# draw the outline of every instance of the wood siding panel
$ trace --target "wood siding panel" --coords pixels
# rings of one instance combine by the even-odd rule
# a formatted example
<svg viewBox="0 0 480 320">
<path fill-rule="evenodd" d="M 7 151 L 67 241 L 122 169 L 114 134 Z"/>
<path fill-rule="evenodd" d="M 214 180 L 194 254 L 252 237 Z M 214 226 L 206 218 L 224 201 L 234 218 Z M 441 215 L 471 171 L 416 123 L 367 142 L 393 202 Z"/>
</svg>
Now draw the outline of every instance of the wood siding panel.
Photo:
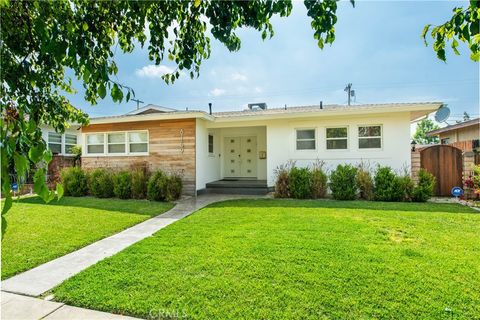
<svg viewBox="0 0 480 320">
<path fill-rule="evenodd" d="M 82 133 L 111 132 L 116 131 L 145 130 L 149 131 L 149 156 L 86 156 L 82 157 L 82 167 L 87 170 L 101 167 L 104 168 L 109 168 L 116 171 L 121 170 L 128 170 L 135 167 L 145 167 L 151 172 L 161 169 L 166 172 L 177 172 L 181 173 L 184 186 L 183 194 L 190 195 L 195 195 L 195 179 L 196 175 L 195 160 L 195 134 L 196 130 L 195 119 L 182 119 L 180 120 L 164 120 L 118 123 L 98 124 L 90 125 L 82 128 Z M 182 142 L 181 131 L 183 128 L 183 153 L 181 148 Z"/>
</svg>

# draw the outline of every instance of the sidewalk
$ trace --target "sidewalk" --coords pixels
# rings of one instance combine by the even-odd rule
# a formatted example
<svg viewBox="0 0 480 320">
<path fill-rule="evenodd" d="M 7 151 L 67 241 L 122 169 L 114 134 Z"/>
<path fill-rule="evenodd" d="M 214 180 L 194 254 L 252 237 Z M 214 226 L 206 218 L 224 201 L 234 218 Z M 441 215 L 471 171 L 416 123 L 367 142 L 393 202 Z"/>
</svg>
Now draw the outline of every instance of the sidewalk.
<svg viewBox="0 0 480 320">
<path fill-rule="evenodd" d="M 129 246 L 151 235 L 161 229 L 212 203 L 231 199 L 252 198 L 252 196 L 207 194 L 196 197 L 180 200 L 175 207 L 163 214 L 145 221 L 107 238 L 98 241 L 83 248 L 17 275 L 2 282 L 1 305 L 1 319 L 23 320 L 56 319 L 112 319 L 125 320 L 134 318 L 68 306 L 60 303 L 34 298 L 52 289 L 71 277 L 101 260 L 115 254 Z"/>
</svg>

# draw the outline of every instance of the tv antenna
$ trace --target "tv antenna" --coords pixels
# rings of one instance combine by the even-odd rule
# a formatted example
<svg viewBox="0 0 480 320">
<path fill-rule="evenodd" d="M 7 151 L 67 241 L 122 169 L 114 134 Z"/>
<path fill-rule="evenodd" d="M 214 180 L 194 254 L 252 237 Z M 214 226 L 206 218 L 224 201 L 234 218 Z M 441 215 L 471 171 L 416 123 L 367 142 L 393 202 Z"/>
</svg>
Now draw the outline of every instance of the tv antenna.
<svg viewBox="0 0 480 320">
<path fill-rule="evenodd" d="M 139 105 L 140 103 L 144 103 L 144 102 L 138 99 L 132 99 L 134 98 L 130 99 L 131 100 L 136 102 L 137 104 L 137 111 L 139 109 Z"/>
<path fill-rule="evenodd" d="M 344 90 L 346 93 L 347 91 L 348 102 L 348 106 L 352 105 L 351 104 L 351 98 L 354 97 L 355 97 L 355 90 L 352 89 L 352 83 L 348 83 Z"/>
</svg>

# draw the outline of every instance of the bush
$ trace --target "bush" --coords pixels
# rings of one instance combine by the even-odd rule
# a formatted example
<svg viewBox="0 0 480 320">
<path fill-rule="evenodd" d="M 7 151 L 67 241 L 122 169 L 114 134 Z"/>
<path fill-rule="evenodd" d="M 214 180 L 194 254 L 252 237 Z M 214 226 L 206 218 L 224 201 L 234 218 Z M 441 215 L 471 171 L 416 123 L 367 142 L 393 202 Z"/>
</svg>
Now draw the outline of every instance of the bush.
<svg viewBox="0 0 480 320">
<path fill-rule="evenodd" d="M 172 201 L 176 200 L 180 198 L 182 192 L 183 184 L 180 175 L 176 174 L 175 174 L 168 176 L 166 185 L 165 186 L 165 190 L 164 192 L 166 201 Z"/>
<path fill-rule="evenodd" d="M 160 201 L 164 201 L 166 197 L 165 192 L 166 186 L 168 182 L 168 178 L 163 171 L 159 170 L 159 171 L 155 172 L 150 178 L 148 182 L 147 189 L 147 198 L 150 200 Z"/>
<path fill-rule="evenodd" d="M 131 193 L 132 175 L 127 171 L 122 171 L 113 175 L 113 184 L 114 192 L 115 196 L 121 199 L 127 199 L 131 198 Z"/>
<path fill-rule="evenodd" d="M 312 197 L 312 177 L 310 169 L 306 168 L 301 168 L 293 167 L 290 171 L 288 189 L 291 197 L 299 199 L 304 199 Z"/>
<path fill-rule="evenodd" d="M 84 172 L 78 167 L 69 167 L 71 168 L 66 168 L 61 171 L 61 179 L 64 189 L 64 193 L 65 195 L 77 197 L 84 196 L 88 193 L 87 178 Z"/>
<path fill-rule="evenodd" d="M 396 184 L 398 186 L 398 190 L 399 194 L 398 199 L 401 201 L 412 201 L 414 187 L 415 187 L 414 183 L 412 179 L 409 174 L 405 174 L 400 176 L 395 177 L 397 181 Z"/>
<path fill-rule="evenodd" d="M 315 163 L 311 172 L 311 194 L 312 198 L 321 198 L 325 197 L 327 190 L 327 183 L 328 179 L 327 175 L 323 169 L 324 165 L 322 161 L 317 160 Z"/>
<path fill-rule="evenodd" d="M 113 183 L 112 178 L 112 174 L 108 171 L 104 169 L 96 169 L 89 174 L 89 189 L 91 194 L 96 197 L 101 198 L 109 198 L 114 196 L 113 188 L 112 187 Z"/>
<path fill-rule="evenodd" d="M 281 165 L 275 169 L 274 173 L 275 175 L 275 188 L 274 197 L 277 198 L 286 198 L 290 197 L 289 186 L 289 176 L 291 168 L 294 166 L 294 162 L 288 162 L 285 164 Z"/>
<path fill-rule="evenodd" d="M 330 181 L 329 186 L 332 192 L 332 198 L 339 200 L 352 200 L 356 198 L 357 194 L 357 187 L 356 180 L 357 168 L 351 165 L 347 164 L 348 165 L 338 165 L 335 170 L 331 172 L 330 177 Z"/>
<path fill-rule="evenodd" d="M 356 184 L 359 191 L 359 198 L 367 200 L 372 200 L 374 196 L 373 195 L 374 184 L 373 179 L 371 175 L 369 166 L 363 162 L 359 164 L 357 169 Z"/>
<path fill-rule="evenodd" d="M 131 194 L 132 198 L 137 199 L 143 199 L 146 197 L 147 187 L 147 178 L 145 172 L 142 170 L 137 169 L 132 172 L 131 177 Z"/>
<path fill-rule="evenodd" d="M 421 168 L 418 173 L 418 182 L 416 187 L 414 188 L 412 197 L 414 202 L 425 202 L 432 197 L 435 187 L 436 182 L 434 176 L 427 171 L 425 169 Z"/>
<path fill-rule="evenodd" d="M 402 198 L 401 182 L 393 171 L 390 167 L 379 167 L 376 173 L 374 179 L 375 191 L 375 200 L 380 201 L 400 201 Z"/>
</svg>

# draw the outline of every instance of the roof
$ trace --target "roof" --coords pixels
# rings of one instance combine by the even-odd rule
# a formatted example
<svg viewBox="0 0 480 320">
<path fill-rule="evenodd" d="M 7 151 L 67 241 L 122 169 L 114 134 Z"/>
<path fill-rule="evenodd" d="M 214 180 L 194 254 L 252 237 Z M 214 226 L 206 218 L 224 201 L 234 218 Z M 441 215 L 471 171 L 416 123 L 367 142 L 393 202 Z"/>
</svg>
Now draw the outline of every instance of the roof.
<svg viewBox="0 0 480 320">
<path fill-rule="evenodd" d="M 480 118 L 476 118 L 476 119 L 469 120 L 467 121 L 452 125 L 449 125 L 443 128 L 442 128 L 428 132 L 427 135 L 432 136 L 451 131 L 459 129 L 477 126 L 478 128 L 480 125 Z"/>
<path fill-rule="evenodd" d="M 149 104 L 145 106 L 132 111 L 127 113 L 127 115 L 147 114 L 152 113 L 159 113 L 172 112 L 177 111 L 176 109 L 160 106 L 152 104 Z"/>
<path fill-rule="evenodd" d="M 404 112 L 410 112 L 411 121 L 414 121 L 438 109 L 444 103 L 438 102 L 429 102 L 427 103 L 399 103 L 377 104 L 368 104 L 347 106 L 343 105 L 323 105 L 321 109 L 319 105 L 295 106 L 284 108 L 272 108 L 264 110 L 250 110 L 250 109 L 239 111 L 215 112 L 211 115 L 203 111 L 198 110 L 182 111 L 178 110 L 166 112 L 158 112 L 150 113 L 142 112 L 134 114 L 130 113 L 124 115 L 92 118 L 90 120 L 90 124 L 140 121 L 176 119 L 199 118 L 210 121 L 219 122 L 241 121 L 262 120 L 293 118 L 326 117 L 335 116 Z"/>
</svg>

